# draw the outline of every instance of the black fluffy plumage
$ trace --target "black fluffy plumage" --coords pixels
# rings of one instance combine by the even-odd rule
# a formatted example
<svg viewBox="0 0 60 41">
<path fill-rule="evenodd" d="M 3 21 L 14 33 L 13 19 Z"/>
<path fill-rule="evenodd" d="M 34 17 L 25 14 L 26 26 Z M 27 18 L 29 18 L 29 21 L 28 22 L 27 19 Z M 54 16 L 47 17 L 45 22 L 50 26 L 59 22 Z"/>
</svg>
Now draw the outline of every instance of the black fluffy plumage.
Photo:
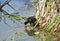
<svg viewBox="0 0 60 41">
<path fill-rule="evenodd" d="M 27 18 L 27 19 L 24 23 L 24 25 L 27 25 L 29 23 L 35 25 L 36 19 L 35 17 L 31 17 Z"/>
<path fill-rule="evenodd" d="M 58 14 L 59 13 L 59 9 L 57 9 Z"/>
</svg>

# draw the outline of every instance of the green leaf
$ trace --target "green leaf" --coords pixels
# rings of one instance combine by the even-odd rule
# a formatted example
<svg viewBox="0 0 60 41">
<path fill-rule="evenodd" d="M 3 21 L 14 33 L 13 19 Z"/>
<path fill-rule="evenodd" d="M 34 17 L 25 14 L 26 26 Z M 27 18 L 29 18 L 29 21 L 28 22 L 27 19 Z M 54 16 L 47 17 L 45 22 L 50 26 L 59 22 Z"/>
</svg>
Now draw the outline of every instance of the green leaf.
<svg viewBox="0 0 60 41">
<path fill-rule="evenodd" d="M 48 34 L 47 41 L 51 41 L 52 39 L 51 40 L 51 35 L 49 35 Z"/>
<path fill-rule="evenodd" d="M 46 28 L 46 30 L 50 30 L 54 25 L 56 20 L 56 18 L 52 18 L 50 23 Z"/>
<path fill-rule="evenodd" d="M 19 16 L 11 15 L 10 14 L 9 18 L 12 18 L 16 20 L 22 20 L 23 18 Z"/>
</svg>

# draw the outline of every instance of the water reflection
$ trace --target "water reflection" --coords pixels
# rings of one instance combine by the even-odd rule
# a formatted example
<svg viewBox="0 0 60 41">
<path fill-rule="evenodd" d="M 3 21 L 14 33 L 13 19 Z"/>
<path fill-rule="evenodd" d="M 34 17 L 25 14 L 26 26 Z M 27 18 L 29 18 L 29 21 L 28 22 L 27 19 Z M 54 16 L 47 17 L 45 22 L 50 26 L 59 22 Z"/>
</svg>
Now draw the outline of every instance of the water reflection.
<svg viewBox="0 0 60 41">
<path fill-rule="evenodd" d="M 36 34 L 34 34 L 36 31 L 27 27 L 26 26 L 24 31 L 30 36 L 34 36 Z"/>
<path fill-rule="evenodd" d="M 7 26 L 3 21 L 3 19 L 2 22 L 0 23 L 0 41 L 3 41 L 4 39 L 8 39 L 8 41 L 10 40 L 7 38 L 10 37 L 12 35 L 13 36 L 13 34 L 16 32 L 19 31 L 19 32 L 22 32 L 23 33 L 21 38 L 24 38 L 25 40 L 24 41 L 34 41 L 34 38 L 29 36 L 30 36 L 33 36 L 33 32 L 35 32 L 35 31 L 32 31 L 32 35 L 31 34 L 30 32 L 31 32 L 31 31 L 28 31 L 28 34 L 30 33 L 30 36 L 27 35 L 26 32 L 24 31 L 24 24 L 23 23 L 21 24 L 20 20 L 19 22 L 15 20 L 16 23 L 13 23 L 10 19 L 6 19 L 6 21 L 8 24 Z M 35 12 L 34 9 L 31 8 L 29 11 L 28 8 L 27 8 L 28 6 L 27 6 L 29 4 L 31 5 L 30 2 L 28 0 L 13 0 L 10 3 L 19 13 L 20 16 L 30 16 L 36 14 L 34 13 Z M 13 13 L 13 12 L 16 12 L 10 8 L 10 7 L 7 5 L 2 8 L 9 13 Z M 5 0 L 0 0 L 1 1 L 1 3 L 4 3 Z M 22 22 L 25 22 L 22 20 Z M 10 25 L 9 27 L 8 25 Z M 28 40 L 27 38 L 29 38 Z M 27 2 L 28 2 L 28 3 Z M 17 23 L 17 24 L 16 24 Z M 20 38 L 20 37 L 19 37 Z"/>
</svg>

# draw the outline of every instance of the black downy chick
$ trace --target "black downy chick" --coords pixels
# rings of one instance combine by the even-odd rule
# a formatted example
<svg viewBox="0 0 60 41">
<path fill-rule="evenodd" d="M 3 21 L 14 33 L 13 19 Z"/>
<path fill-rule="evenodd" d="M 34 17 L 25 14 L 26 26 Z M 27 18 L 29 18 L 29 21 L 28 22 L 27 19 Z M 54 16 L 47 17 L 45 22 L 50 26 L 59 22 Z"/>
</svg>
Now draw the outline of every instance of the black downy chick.
<svg viewBox="0 0 60 41">
<path fill-rule="evenodd" d="M 27 18 L 27 19 L 24 23 L 24 25 L 27 25 L 29 22 L 31 26 L 32 23 L 33 27 L 36 23 L 34 22 L 36 22 L 36 18 L 34 17 L 31 17 Z"/>
</svg>

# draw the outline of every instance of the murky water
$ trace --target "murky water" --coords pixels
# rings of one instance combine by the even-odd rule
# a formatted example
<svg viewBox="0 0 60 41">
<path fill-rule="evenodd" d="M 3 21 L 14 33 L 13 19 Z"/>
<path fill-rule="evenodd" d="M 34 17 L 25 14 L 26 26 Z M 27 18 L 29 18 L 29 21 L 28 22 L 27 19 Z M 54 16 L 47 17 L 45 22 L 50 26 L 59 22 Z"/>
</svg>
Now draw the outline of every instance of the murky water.
<svg viewBox="0 0 60 41">
<path fill-rule="evenodd" d="M 13 33 L 18 32 L 16 31 L 20 32 L 24 33 L 23 34 L 21 38 L 25 39 L 22 41 L 34 41 L 34 38 L 32 36 L 28 36 L 26 32 L 24 30 L 24 23 L 23 25 L 24 21 L 24 20 L 20 22 L 16 21 L 16 23 L 13 23 L 10 19 L 6 19 L 6 21 L 8 24 L 7 26 L 3 21 L 3 19 L 0 23 L 0 41 L 3 41 L 4 39 L 8 39 L 9 36 L 13 35 Z M 29 9 L 26 4 L 27 4 L 27 1 L 29 5 L 30 4 L 31 5 L 29 1 L 27 0 L 13 0 L 9 3 L 21 14 L 18 15 L 23 16 L 29 16 L 34 15 L 34 9 L 30 8 L 30 10 L 27 9 Z M 17 12 L 12 9 L 7 5 L 2 8 L 9 13 L 10 13 Z M 2 4 L 6 1 L 4 0 L 0 0 Z M 22 22 L 22 23 L 21 24 L 21 22 Z"/>
</svg>

